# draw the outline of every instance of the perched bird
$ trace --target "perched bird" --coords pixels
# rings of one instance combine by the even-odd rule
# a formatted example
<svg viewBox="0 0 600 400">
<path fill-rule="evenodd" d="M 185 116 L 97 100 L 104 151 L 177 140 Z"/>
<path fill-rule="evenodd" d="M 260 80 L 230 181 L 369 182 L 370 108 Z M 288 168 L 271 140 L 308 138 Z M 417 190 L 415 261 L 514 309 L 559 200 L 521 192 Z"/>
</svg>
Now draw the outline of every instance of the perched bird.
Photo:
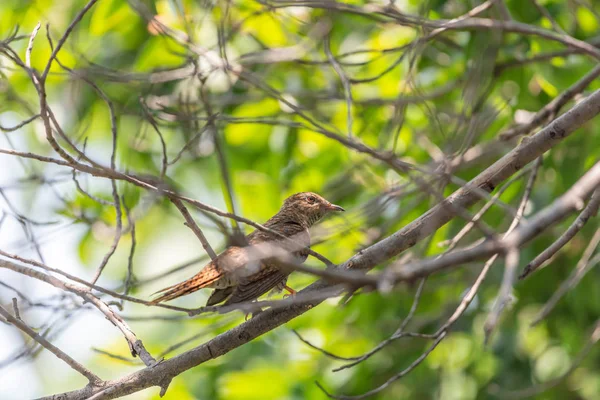
<svg viewBox="0 0 600 400">
<path fill-rule="evenodd" d="M 208 264 L 197 274 L 185 281 L 157 292 L 162 294 L 151 302 L 155 304 L 177 298 L 204 288 L 211 288 L 215 289 L 209 298 L 206 305 L 211 306 L 222 302 L 226 305 L 254 300 L 272 289 L 285 289 L 294 294 L 293 290 L 286 285 L 289 270 L 284 270 L 278 266 L 277 259 L 266 254 L 277 249 L 293 256 L 296 262 L 303 263 L 308 255 L 307 249 L 310 245 L 310 237 L 309 228 L 329 212 L 344 211 L 342 207 L 333 204 L 317 194 L 310 192 L 296 193 L 287 198 L 278 213 L 268 220 L 264 225 L 268 229 L 284 236 L 287 240 L 269 231 L 257 230 L 246 236 L 247 247 L 234 246 L 229 247 Z"/>
</svg>

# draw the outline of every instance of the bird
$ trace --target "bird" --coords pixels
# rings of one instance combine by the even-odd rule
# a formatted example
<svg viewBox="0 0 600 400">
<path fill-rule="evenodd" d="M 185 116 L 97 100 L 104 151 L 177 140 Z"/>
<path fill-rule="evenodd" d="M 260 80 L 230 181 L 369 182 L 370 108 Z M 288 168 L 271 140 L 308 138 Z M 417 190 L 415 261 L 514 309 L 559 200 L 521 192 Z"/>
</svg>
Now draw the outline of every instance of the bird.
<svg viewBox="0 0 600 400">
<path fill-rule="evenodd" d="M 326 215 L 335 212 L 346 211 L 342 207 L 331 203 L 321 196 L 312 192 L 301 192 L 289 196 L 276 214 L 262 225 L 269 230 L 257 229 L 245 237 L 247 246 L 231 246 L 227 248 L 192 277 L 180 283 L 163 289 L 155 293 L 161 295 L 151 301 L 153 305 L 181 297 L 205 288 L 215 289 L 206 302 L 206 306 L 213 306 L 221 303 L 228 305 L 255 300 L 272 289 L 280 291 L 285 289 L 293 296 L 296 292 L 287 285 L 287 278 L 291 271 L 279 267 L 276 258 L 266 256 L 262 251 L 283 250 L 287 256 L 291 254 L 295 262 L 302 263 L 307 259 L 310 242 L 309 228 Z"/>
</svg>

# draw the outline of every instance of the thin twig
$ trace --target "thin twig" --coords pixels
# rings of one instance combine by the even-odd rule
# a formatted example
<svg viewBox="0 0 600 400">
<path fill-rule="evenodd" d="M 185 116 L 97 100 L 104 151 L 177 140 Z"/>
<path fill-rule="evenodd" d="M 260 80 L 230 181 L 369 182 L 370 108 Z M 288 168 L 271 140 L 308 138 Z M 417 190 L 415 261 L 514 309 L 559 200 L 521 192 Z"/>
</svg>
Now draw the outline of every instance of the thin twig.
<svg viewBox="0 0 600 400">
<path fill-rule="evenodd" d="M 21 318 L 16 297 L 13 297 L 12 300 L 13 310 L 14 314 L 17 319 L 21 320 Z"/>
<path fill-rule="evenodd" d="M 86 302 L 90 302 L 101 312 L 105 315 L 107 319 L 121 331 L 127 342 L 133 356 L 139 355 L 142 360 L 148 366 L 153 365 L 157 362 L 148 352 L 144 347 L 141 341 L 136 336 L 123 319 L 105 303 L 92 294 L 88 288 L 74 285 L 63 281 L 51 276 L 27 267 L 22 266 L 0 259 L 0 268 L 5 268 L 47 283 L 59 289 L 73 293 L 81 298 Z"/>
<path fill-rule="evenodd" d="M 7 127 L 0 125 L 0 131 L 2 131 L 6 133 L 15 131 L 32 122 L 41 116 L 38 114 L 36 114 L 11 127 Z"/>
<path fill-rule="evenodd" d="M 447 332 L 443 331 L 436 339 L 425 352 L 424 352 L 406 368 L 390 378 L 384 383 L 378 387 L 360 395 L 354 396 L 335 395 L 328 393 L 319 382 L 316 382 L 317 386 L 330 398 L 342 400 L 358 400 L 366 398 L 382 391 L 394 382 L 408 374 L 424 361 L 427 357 L 447 335 Z"/>
<path fill-rule="evenodd" d="M 588 341 L 575 357 L 568 369 L 568 370 L 558 377 L 550 380 L 530 387 L 525 389 L 517 390 L 504 390 L 497 385 L 491 386 L 489 392 L 502 398 L 514 399 L 531 398 L 552 388 L 565 381 L 581 364 L 590 353 L 593 347 L 600 339 L 600 320 L 596 322 L 596 323 Z"/>
<path fill-rule="evenodd" d="M 123 205 L 130 228 L 131 242 L 130 252 L 129 252 L 127 268 L 127 274 L 125 280 L 123 292 L 126 295 L 128 295 L 131 289 L 134 279 L 133 264 L 133 260 L 136 248 L 137 243 L 136 238 L 136 226 L 134 218 L 132 218 L 130 210 L 125 201 L 125 198 L 123 198 Z"/>
<path fill-rule="evenodd" d="M 590 259 L 600 242 L 600 228 L 596 230 L 596 231 L 585 250 L 581 258 L 572 272 L 568 279 L 564 281 L 547 302 L 535 318 L 531 325 L 536 325 L 548 316 L 562 297 L 570 290 L 580 282 L 580 281 L 590 269 L 600 262 L 600 255 L 598 255 L 591 260 Z"/>
<path fill-rule="evenodd" d="M 112 193 L 113 195 L 114 207 L 116 211 L 116 223 L 115 232 L 112 244 L 108 251 L 104 256 L 101 262 L 96 271 L 94 276 L 91 281 L 92 284 L 96 284 L 102 273 L 104 269 L 108 263 L 110 259 L 115 252 L 119 244 L 121 238 L 122 232 L 122 210 L 120 202 L 120 197 L 118 193 L 116 182 L 114 179 L 111 179 Z"/>
<path fill-rule="evenodd" d="M 570 87 L 564 91 L 536 113 L 529 122 L 519 125 L 504 132 L 500 135 L 500 139 L 505 141 L 521 135 L 527 134 L 537 127 L 546 123 L 554 119 L 561 109 L 570 101 L 579 94 L 597 78 L 600 76 L 600 65 L 594 68 Z"/>
<path fill-rule="evenodd" d="M 392 342 L 402 337 L 411 336 L 405 334 L 404 330 L 413 317 L 419 303 L 426 280 L 424 277 L 420 281 L 409 312 L 397 330 L 388 338 L 380 343 L 368 352 L 359 357 L 347 358 L 341 358 L 347 361 L 352 361 L 352 362 L 333 369 L 333 372 L 337 372 L 344 369 L 350 368 L 369 358 Z"/>
<path fill-rule="evenodd" d="M 73 369 L 85 377 L 89 381 L 90 385 L 97 386 L 101 385 L 102 381 L 98 376 L 93 373 L 81 364 L 69 356 L 57 347 L 52 344 L 46 339 L 40 335 L 28 326 L 19 318 L 14 317 L 5 309 L 0 304 L 0 314 L 7 321 L 25 333 L 42 346 L 62 360 L 66 363 Z"/>
<path fill-rule="evenodd" d="M 569 227 L 560 237 L 541 253 L 525 267 L 518 279 L 524 279 L 539 268 L 543 268 L 559 250 L 570 241 L 585 225 L 592 216 L 596 215 L 600 206 L 600 189 L 597 189 L 593 194 L 585 208 Z"/>
<path fill-rule="evenodd" d="M 178 208 L 180 212 L 183 216 L 186 221 L 185 225 L 191 229 L 197 237 L 201 243 L 203 248 L 213 261 L 217 258 L 217 255 L 206 238 L 200 227 L 196 223 L 191 215 L 183 203 L 180 199 L 174 197 L 170 197 L 171 202 Z"/>
<path fill-rule="evenodd" d="M 498 323 L 500 315 L 509 301 L 513 288 L 519 261 L 519 252 L 517 247 L 510 247 L 507 252 L 504 274 L 501 286 L 493 307 L 488 316 L 484 324 L 485 338 L 486 344 Z M 516 214 L 503 238 L 507 238 L 518 226 L 524 214 L 526 206 L 528 202 L 540 167 L 542 163 L 542 157 L 539 157 L 535 162 L 529 179 Z"/>
<path fill-rule="evenodd" d="M 30 36 L 30 37 L 26 52 L 26 61 L 25 65 L 29 68 L 31 68 L 31 53 L 33 48 L 33 44 L 39 30 L 41 26 L 41 21 L 39 21 L 36 25 Z"/>
<path fill-rule="evenodd" d="M 347 135 L 351 137 L 353 134 L 353 125 L 352 108 L 353 100 L 352 93 L 351 84 L 343 69 L 337 61 L 334 55 L 332 54 L 330 46 L 330 35 L 327 35 L 324 40 L 324 49 L 328 59 L 343 85 L 345 98 L 346 102 L 347 112 Z"/>
<path fill-rule="evenodd" d="M 506 258 L 504 274 L 501 286 L 493 306 L 484 324 L 485 342 L 487 344 L 491 336 L 498 324 L 501 313 L 509 302 L 512 292 L 514 279 L 516 275 L 516 270 L 518 266 L 519 256 L 519 251 L 516 249 L 512 249 L 507 252 Z"/>
<path fill-rule="evenodd" d="M 78 23 L 82 20 L 85 15 L 98 0 L 90 0 L 79 12 L 67 28 L 65 32 L 59 40 L 56 46 L 53 50 L 51 54 L 44 70 L 41 75 L 40 81 L 44 82 L 50 70 L 52 63 L 65 43 L 68 38 L 70 34 Z"/>
</svg>

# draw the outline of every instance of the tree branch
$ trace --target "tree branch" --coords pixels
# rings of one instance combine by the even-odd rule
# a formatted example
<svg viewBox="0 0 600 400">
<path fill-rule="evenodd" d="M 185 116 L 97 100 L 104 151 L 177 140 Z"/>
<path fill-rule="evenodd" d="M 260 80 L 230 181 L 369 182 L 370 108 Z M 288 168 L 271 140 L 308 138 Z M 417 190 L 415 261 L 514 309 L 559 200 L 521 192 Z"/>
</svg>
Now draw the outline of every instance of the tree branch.
<svg viewBox="0 0 600 400">
<path fill-rule="evenodd" d="M 4 317 L 4 319 L 25 333 L 42 346 L 62 360 L 66 363 L 73 369 L 88 379 L 90 385 L 96 387 L 100 385 L 102 381 L 98 376 L 93 373 L 84 366 L 75 360 L 41 336 L 27 325 L 19 318 L 13 316 L 4 308 L 0 304 L 0 315 Z"/>
</svg>

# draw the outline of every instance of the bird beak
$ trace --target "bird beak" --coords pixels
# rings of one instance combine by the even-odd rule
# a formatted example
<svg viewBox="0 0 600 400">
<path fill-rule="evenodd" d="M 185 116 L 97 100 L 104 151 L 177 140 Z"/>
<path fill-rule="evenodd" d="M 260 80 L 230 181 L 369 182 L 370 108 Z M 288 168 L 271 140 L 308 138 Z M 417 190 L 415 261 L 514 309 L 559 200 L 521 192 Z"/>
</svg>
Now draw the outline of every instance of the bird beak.
<svg viewBox="0 0 600 400">
<path fill-rule="evenodd" d="M 330 203 L 325 208 L 329 211 L 335 211 L 342 212 L 346 210 L 340 206 Z"/>
</svg>

